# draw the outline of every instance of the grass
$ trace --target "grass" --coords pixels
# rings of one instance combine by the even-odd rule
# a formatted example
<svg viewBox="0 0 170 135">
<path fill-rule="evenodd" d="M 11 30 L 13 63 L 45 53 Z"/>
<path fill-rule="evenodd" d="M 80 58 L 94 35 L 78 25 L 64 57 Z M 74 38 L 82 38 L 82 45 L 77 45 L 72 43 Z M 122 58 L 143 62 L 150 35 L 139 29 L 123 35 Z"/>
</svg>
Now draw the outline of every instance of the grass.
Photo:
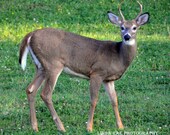
<svg viewBox="0 0 170 135">
<path fill-rule="evenodd" d="M 117 7 L 120 1 L 116 0 L 104 1 L 106 0 L 86 0 L 82 1 L 78 0 L 70 1 L 72 0 L 26 0 L 0 0 L 0 62 L 1 66 L 0 75 L 0 133 L 4 135 L 11 134 L 17 135 L 34 134 L 40 135 L 43 134 L 61 134 L 57 130 L 47 109 L 42 100 L 37 96 L 36 108 L 39 125 L 39 132 L 35 133 L 31 130 L 29 119 L 29 109 L 26 96 L 25 89 L 30 82 L 34 74 L 34 67 L 29 57 L 26 72 L 22 71 L 18 63 L 18 52 L 19 44 L 25 34 L 38 28 L 49 27 L 53 27 L 62 29 L 79 34 L 90 37 L 103 40 L 120 40 L 119 29 L 108 22 L 106 12 L 111 9 L 115 14 L 118 14 Z M 145 0 L 140 0 L 143 4 L 144 10 L 149 12 L 151 16 L 150 23 L 140 29 L 138 36 L 138 52 L 137 56 L 128 70 L 120 80 L 115 82 L 119 101 L 119 108 L 125 128 L 123 131 L 117 131 L 115 124 L 115 118 L 108 98 L 103 88 L 100 89 L 98 105 L 95 112 L 94 125 L 94 132 L 90 134 L 110 133 L 115 134 L 139 132 L 149 133 L 156 132 L 160 135 L 165 135 L 170 134 L 170 64 L 169 60 L 170 56 L 170 15 L 170 3 L 166 0 L 149 1 Z M 88 81 L 71 77 L 63 73 L 60 77 L 55 89 L 53 96 L 53 100 L 55 107 L 67 130 L 66 134 L 88 134 L 86 131 L 86 122 L 88 118 L 88 113 L 90 104 L 89 101 Z M 138 5 L 131 0 L 125 2 L 122 8 L 126 18 L 134 18 L 137 14 L 139 10 Z"/>
</svg>

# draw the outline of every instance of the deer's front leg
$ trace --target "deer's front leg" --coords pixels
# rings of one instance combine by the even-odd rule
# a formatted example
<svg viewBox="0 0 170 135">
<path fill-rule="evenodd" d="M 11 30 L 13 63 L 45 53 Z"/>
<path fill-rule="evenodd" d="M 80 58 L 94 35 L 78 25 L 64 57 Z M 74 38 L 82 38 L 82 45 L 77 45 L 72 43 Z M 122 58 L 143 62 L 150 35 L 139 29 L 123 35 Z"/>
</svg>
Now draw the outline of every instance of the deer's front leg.
<svg viewBox="0 0 170 135">
<path fill-rule="evenodd" d="M 90 79 L 90 97 L 91 103 L 89 117 L 87 124 L 87 131 L 91 132 L 93 128 L 93 121 L 94 113 L 97 102 L 98 96 L 98 92 L 100 88 L 102 81 L 102 80 L 99 76 L 95 75 L 93 76 L 91 76 Z"/>
<path fill-rule="evenodd" d="M 110 82 L 104 83 L 105 90 L 106 90 L 110 98 L 113 108 L 115 114 L 117 127 L 120 129 L 123 129 L 124 127 L 122 123 L 118 108 L 117 94 L 116 93 L 114 85 L 114 81 L 112 81 Z"/>
</svg>

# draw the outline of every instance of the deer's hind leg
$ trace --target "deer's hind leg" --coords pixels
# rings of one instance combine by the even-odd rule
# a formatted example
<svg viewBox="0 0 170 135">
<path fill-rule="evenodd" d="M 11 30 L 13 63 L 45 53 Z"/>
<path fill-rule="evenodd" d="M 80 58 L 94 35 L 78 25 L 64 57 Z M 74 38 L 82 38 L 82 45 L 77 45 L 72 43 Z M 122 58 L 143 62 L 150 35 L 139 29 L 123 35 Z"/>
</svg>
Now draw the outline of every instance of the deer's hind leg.
<svg viewBox="0 0 170 135">
<path fill-rule="evenodd" d="M 29 104 L 30 108 L 30 118 L 32 127 L 34 131 L 38 131 L 38 125 L 36 116 L 35 105 L 35 97 L 38 90 L 38 89 L 41 85 L 44 80 L 44 75 L 42 70 L 38 69 L 37 70 L 36 74 L 33 80 L 28 87 L 26 91 Z"/>
<path fill-rule="evenodd" d="M 63 131 L 64 133 L 65 129 L 59 117 L 54 108 L 52 100 L 52 93 L 58 78 L 63 69 L 63 66 L 58 66 L 56 70 L 54 71 L 48 71 L 48 76 L 46 78 L 45 84 L 41 94 L 41 97 L 45 103 L 49 110 L 56 125 L 59 131 Z"/>
</svg>

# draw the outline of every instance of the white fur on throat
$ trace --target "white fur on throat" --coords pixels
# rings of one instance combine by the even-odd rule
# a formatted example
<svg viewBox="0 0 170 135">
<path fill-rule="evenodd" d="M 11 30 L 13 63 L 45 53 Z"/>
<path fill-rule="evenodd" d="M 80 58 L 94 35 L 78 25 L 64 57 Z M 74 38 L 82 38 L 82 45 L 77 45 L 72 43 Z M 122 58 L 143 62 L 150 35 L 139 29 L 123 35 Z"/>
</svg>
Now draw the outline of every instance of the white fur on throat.
<svg viewBox="0 0 170 135">
<path fill-rule="evenodd" d="M 135 41 L 136 43 L 135 39 L 131 39 L 133 40 L 124 41 L 126 40 L 123 41 L 125 45 L 131 45 L 129 46 L 135 45 Z"/>
</svg>

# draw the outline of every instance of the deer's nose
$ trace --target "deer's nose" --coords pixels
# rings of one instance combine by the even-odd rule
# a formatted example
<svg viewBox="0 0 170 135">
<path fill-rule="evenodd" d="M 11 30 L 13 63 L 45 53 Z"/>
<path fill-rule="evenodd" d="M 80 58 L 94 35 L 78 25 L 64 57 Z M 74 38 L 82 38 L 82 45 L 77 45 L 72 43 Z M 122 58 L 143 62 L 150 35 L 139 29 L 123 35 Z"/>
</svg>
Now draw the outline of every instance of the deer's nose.
<svg viewBox="0 0 170 135">
<path fill-rule="evenodd" d="M 131 36 L 128 34 L 127 33 L 124 37 L 125 42 L 126 41 L 130 40 Z"/>
</svg>

